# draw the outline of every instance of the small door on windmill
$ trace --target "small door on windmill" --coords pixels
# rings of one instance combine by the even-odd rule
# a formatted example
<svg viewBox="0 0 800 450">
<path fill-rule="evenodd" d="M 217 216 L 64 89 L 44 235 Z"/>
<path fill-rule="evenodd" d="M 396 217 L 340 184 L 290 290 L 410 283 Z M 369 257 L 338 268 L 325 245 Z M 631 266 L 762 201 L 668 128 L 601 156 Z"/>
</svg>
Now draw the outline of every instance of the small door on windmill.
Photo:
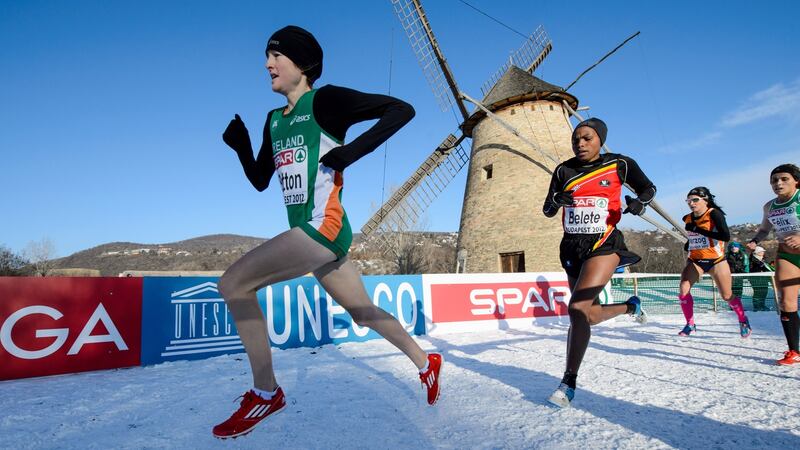
<svg viewBox="0 0 800 450">
<path fill-rule="evenodd" d="M 525 272 L 525 261 L 524 252 L 518 252 L 500 253 L 500 259 L 501 271 L 502 273 Z"/>
</svg>

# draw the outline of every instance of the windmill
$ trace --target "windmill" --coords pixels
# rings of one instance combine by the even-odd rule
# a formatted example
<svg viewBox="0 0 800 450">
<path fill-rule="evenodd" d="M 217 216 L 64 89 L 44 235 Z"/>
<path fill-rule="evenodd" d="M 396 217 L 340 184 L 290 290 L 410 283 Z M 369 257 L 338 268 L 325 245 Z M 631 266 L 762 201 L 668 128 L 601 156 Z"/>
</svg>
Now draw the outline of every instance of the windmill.
<svg viewBox="0 0 800 450">
<path fill-rule="evenodd" d="M 561 230 L 539 212 L 542 196 L 548 189 L 551 174 L 557 163 L 571 156 L 572 115 L 578 117 L 578 99 L 564 89 L 531 75 L 552 50 L 552 43 L 541 25 L 525 40 L 522 46 L 483 85 L 483 99 L 478 101 L 460 90 L 435 37 L 419 0 L 392 0 L 393 7 L 407 35 L 425 76 L 443 110 L 456 109 L 463 119 L 456 132 L 448 135 L 364 225 L 361 230 L 364 235 L 384 237 L 411 229 L 421 216 L 464 166 L 469 165 L 458 239 L 458 272 L 517 272 L 526 270 L 525 261 L 535 261 L 537 270 L 560 270 L 558 252 Z M 472 139 L 470 155 L 462 146 L 466 138 Z M 476 106 L 471 113 L 467 111 L 465 100 Z"/>
</svg>

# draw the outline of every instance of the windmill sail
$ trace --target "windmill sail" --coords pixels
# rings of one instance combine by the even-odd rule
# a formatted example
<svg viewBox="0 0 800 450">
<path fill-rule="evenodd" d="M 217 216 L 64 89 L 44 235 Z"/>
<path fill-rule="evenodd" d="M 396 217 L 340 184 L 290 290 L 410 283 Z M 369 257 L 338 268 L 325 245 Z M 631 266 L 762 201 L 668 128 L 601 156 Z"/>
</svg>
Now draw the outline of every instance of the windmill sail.
<svg viewBox="0 0 800 450">
<path fill-rule="evenodd" d="M 552 42 L 543 27 L 539 26 L 526 40 L 520 48 L 510 57 L 508 62 L 501 66 L 481 87 L 482 94 L 486 96 L 499 79 L 505 74 L 512 65 L 519 67 L 531 74 L 545 59 L 552 49 Z"/>
<path fill-rule="evenodd" d="M 423 162 L 411 176 L 394 193 L 366 223 L 361 230 L 364 235 L 368 236 L 376 231 L 385 233 L 410 230 L 427 208 L 447 186 L 468 161 L 467 153 L 460 144 L 464 136 L 458 138 L 450 134 Z"/>
<path fill-rule="evenodd" d="M 440 49 L 421 4 L 418 0 L 392 0 L 395 12 L 408 37 L 413 50 L 429 84 L 443 111 L 447 111 L 455 105 L 465 120 L 469 115 L 465 105 L 461 99 L 454 77 Z"/>
</svg>

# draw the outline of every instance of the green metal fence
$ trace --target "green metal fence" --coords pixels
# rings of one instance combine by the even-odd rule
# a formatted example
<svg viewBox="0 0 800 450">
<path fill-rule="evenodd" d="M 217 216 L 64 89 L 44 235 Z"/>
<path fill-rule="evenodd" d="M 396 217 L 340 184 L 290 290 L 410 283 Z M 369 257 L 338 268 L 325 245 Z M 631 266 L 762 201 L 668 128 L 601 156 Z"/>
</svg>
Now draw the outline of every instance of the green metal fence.
<svg viewBox="0 0 800 450">
<path fill-rule="evenodd" d="M 611 282 L 611 298 L 618 302 L 633 295 L 638 295 L 649 314 L 682 314 L 678 298 L 680 281 L 680 274 L 615 274 Z M 732 287 L 734 294 L 740 297 L 746 310 L 751 311 L 777 311 L 773 273 L 760 273 L 758 274 L 734 274 Z M 730 309 L 709 275 L 705 275 L 690 289 L 694 299 L 695 312 L 726 310 Z"/>
</svg>

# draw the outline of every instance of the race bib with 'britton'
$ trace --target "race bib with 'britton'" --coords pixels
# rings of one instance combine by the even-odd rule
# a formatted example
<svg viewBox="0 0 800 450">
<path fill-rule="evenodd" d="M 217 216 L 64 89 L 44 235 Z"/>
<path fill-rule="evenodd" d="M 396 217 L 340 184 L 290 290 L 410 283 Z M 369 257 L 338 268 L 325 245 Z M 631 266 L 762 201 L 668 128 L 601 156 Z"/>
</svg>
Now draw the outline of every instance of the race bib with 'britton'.
<svg viewBox="0 0 800 450">
<path fill-rule="evenodd" d="M 308 192 L 308 168 L 307 164 L 308 154 L 307 146 L 303 145 L 298 147 L 288 148 L 273 155 L 279 181 L 283 192 L 285 206 L 303 204 L 307 202 Z"/>
</svg>

